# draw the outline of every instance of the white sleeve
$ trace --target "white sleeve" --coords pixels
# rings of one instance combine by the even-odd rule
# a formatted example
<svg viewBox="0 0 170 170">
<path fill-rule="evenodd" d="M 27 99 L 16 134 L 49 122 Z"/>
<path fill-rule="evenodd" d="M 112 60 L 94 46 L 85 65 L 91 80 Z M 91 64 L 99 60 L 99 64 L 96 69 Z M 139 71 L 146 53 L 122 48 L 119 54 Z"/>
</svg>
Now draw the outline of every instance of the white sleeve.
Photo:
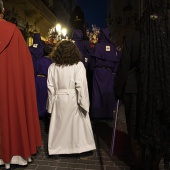
<svg viewBox="0 0 170 170">
<path fill-rule="evenodd" d="M 48 113 L 52 113 L 53 104 L 54 102 L 55 92 L 53 80 L 52 69 L 53 67 L 50 66 L 48 70 L 47 83 L 48 96 L 47 101 L 47 106 L 46 106 Z"/>
<path fill-rule="evenodd" d="M 85 68 L 83 64 L 84 63 L 79 63 L 79 66 L 78 66 L 75 74 L 77 75 L 75 77 L 76 89 L 78 93 L 78 103 L 81 108 L 86 112 L 84 113 L 88 113 L 89 111 L 89 96 L 87 83 L 86 72 Z"/>
</svg>

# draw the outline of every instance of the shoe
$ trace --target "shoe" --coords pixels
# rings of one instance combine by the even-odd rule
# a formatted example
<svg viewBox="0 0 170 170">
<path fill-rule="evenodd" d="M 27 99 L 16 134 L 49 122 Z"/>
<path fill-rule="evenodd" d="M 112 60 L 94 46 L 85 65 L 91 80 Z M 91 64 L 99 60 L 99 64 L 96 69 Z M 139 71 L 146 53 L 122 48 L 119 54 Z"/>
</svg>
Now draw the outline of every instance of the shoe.
<svg viewBox="0 0 170 170">
<path fill-rule="evenodd" d="M 133 167 L 131 167 L 130 170 L 145 170 L 143 168 Z"/>
<path fill-rule="evenodd" d="M 88 160 L 87 159 L 94 156 L 94 151 L 87 151 L 89 152 L 84 152 L 80 154 L 80 159 L 84 160 Z"/>
<path fill-rule="evenodd" d="M 19 167 L 19 165 L 11 164 L 9 168 L 6 168 L 6 170 L 13 170 Z"/>
<path fill-rule="evenodd" d="M 79 158 L 79 154 L 59 154 L 58 157 L 61 158 Z"/>
</svg>

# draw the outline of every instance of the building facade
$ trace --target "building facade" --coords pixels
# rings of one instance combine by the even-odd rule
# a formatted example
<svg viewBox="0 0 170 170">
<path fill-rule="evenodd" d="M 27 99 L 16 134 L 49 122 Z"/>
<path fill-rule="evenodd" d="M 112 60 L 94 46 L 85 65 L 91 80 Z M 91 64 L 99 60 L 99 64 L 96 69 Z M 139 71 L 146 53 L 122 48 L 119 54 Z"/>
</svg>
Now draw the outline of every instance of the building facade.
<svg viewBox="0 0 170 170">
<path fill-rule="evenodd" d="M 109 0 L 110 5 L 108 7 L 108 16 L 107 21 L 108 25 L 111 29 L 113 38 L 117 46 L 122 46 L 124 36 L 130 32 L 134 31 L 136 26 L 136 23 L 140 17 L 142 12 L 141 9 L 141 4 L 143 4 L 142 0 Z"/>
<path fill-rule="evenodd" d="M 30 37 L 32 37 L 34 32 L 39 32 L 41 36 L 42 40 L 46 40 L 48 36 L 49 30 L 50 28 L 54 27 L 57 23 L 61 23 L 62 25 L 69 26 L 69 20 L 71 11 L 74 7 L 75 1 L 77 0 L 69 0 L 71 1 L 65 0 L 57 0 L 59 1 L 53 0 L 19 0 L 15 1 L 11 0 L 6 0 L 4 1 L 5 13 L 5 19 L 16 24 L 23 34 L 29 45 L 31 44 L 29 36 Z"/>
<path fill-rule="evenodd" d="M 74 9 L 76 5 L 76 0 L 57 0 L 59 1 L 53 0 L 54 7 L 53 10 L 55 15 L 58 16 L 59 20 L 59 22 L 64 26 L 62 27 L 66 27 L 67 29 L 67 35 L 70 35 L 71 27 L 70 22 L 70 18 L 71 14 Z"/>
</svg>

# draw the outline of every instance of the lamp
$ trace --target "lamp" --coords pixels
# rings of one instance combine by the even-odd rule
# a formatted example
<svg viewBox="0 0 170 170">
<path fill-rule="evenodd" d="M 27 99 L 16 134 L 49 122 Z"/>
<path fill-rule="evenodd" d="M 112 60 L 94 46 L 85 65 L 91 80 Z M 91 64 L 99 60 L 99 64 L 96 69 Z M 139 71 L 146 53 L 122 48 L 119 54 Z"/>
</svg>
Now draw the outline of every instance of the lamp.
<svg viewBox="0 0 170 170">
<path fill-rule="evenodd" d="M 63 36 L 65 37 L 67 32 L 66 28 L 63 28 L 62 31 Z"/>
<path fill-rule="evenodd" d="M 59 24 L 58 23 L 55 27 L 56 31 L 59 32 L 61 31 L 61 25 Z"/>
<path fill-rule="evenodd" d="M 53 38 L 54 43 L 56 41 L 60 41 L 62 39 L 62 35 L 65 39 L 67 33 L 67 29 L 66 28 L 62 28 L 60 24 L 59 23 L 57 24 L 53 27 L 49 29 L 48 35 L 50 36 L 47 36 Z"/>
</svg>

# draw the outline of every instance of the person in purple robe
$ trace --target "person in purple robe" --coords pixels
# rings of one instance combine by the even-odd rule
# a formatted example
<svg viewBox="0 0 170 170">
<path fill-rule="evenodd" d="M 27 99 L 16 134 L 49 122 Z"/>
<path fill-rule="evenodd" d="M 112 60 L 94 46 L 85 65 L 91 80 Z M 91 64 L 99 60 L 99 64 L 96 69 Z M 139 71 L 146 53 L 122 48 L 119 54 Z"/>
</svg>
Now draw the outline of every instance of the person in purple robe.
<svg viewBox="0 0 170 170">
<path fill-rule="evenodd" d="M 117 53 L 116 46 L 111 42 L 110 37 L 110 30 L 107 28 L 103 29 L 101 29 L 98 42 L 95 46 L 93 51 L 92 52 L 90 62 L 90 67 L 93 71 L 92 100 L 91 104 L 90 113 L 91 118 L 98 119 L 113 119 L 113 112 L 116 106 L 116 100 L 114 94 L 114 79 L 116 71 L 117 70 L 120 57 Z"/>
<path fill-rule="evenodd" d="M 88 45 L 86 41 L 84 41 L 83 36 L 83 32 L 79 29 L 74 29 L 72 36 L 72 40 L 76 41 L 75 42 L 75 44 L 79 50 L 82 56 L 82 61 L 87 71 L 88 67 L 90 52 L 90 48 L 89 43 Z"/>
<path fill-rule="evenodd" d="M 46 116 L 47 111 L 46 108 L 47 96 L 48 98 L 47 89 L 47 79 L 48 67 L 52 64 L 52 60 L 49 57 L 49 56 L 53 49 L 53 46 L 51 45 L 46 45 L 43 50 L 44 52 L 44 53 L 43 57 L 36 59 L 34 63 L 35 77 L 36 91 L 37 101 L 38 111 L 39 117 L 43 117 Z"/>
<path fill-rule="evenodd" d="M 44 46 L 44 42 L 43 44 L 41 38 L 40 33 L 34 33 L 33 39 L 33 43 L 30 47 L 29 45 L 29 49 L 33 60 L 33 65 L 35 61 L 35 60 L 40 58 L 43 57 L 44 53 L 44 50 L 43 49 L 45 45 Z"/>
</svg>

